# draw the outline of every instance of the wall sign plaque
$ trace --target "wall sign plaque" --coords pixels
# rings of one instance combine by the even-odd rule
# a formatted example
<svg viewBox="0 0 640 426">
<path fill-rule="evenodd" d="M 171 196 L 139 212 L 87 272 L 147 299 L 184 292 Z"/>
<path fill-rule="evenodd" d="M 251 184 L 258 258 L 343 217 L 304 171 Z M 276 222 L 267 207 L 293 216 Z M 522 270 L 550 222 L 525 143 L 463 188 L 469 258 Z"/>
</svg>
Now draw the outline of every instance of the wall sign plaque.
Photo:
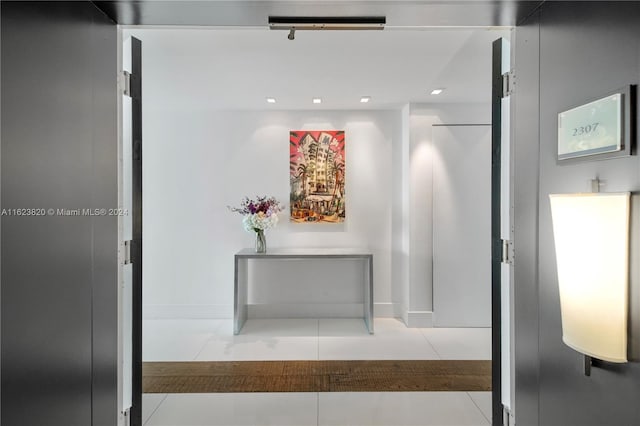
<svg viewBox="0 0 640 426">
<path fill-rule="evenodd" d="M 632 99 L 633 95 L 631 86 L 627 86 L 608 95 L 573 108 L 558 114 L 558 160 L 600 159 L 630 155 L 631 135 Z"/>
</svg>

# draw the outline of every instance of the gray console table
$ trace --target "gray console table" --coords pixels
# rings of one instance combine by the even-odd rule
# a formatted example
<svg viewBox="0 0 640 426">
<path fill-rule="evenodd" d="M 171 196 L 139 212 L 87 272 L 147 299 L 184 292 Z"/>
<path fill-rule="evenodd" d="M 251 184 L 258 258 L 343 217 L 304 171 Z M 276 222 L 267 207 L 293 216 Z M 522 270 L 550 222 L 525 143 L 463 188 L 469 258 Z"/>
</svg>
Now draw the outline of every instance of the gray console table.
<svg viewBox="0 0 640 426">
<path fill-rule="evenodd" d="M 244 249 L 234 255 L 234 334 L 239 334 L 248 317 L 248 293 L 247 270 L 249 260 L 254 259 L 276 260 L 297 259 L 349 259 L 362 260 L 364 264 L 364 317 L 364 321 L 369 333 L 373 334 L 374 330 L 373 325 L 373 255 L 366 250 L 358 249 L 330 249 L 269 249 L 267 253 L 257 253 L 252 249 Z"/>
</svg>

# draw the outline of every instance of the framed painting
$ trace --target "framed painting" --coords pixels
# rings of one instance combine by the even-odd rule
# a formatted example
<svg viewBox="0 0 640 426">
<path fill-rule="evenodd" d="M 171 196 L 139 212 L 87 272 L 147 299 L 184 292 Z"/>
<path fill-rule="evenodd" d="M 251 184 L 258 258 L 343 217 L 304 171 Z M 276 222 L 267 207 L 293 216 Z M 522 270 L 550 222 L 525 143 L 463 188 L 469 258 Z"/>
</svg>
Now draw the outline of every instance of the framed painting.
<svg viewBox="0 0 640 426">
<path fill-rule="evenodd" d="M 290 217 L 292 222 L 301 223 L 339 223 L 344 222 L 346 214 L 345 209 L 345 132 L 341 130 L 298 130 L 290 132 Z"/>
</svg>

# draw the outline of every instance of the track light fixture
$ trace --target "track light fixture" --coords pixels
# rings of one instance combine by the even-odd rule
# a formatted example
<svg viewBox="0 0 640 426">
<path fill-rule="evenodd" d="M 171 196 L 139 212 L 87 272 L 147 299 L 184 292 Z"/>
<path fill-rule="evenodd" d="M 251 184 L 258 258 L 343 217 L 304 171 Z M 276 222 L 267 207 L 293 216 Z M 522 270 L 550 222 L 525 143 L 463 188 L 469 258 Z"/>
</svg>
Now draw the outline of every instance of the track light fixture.
<svg viewBox="0 0 640 426">
<path fill-rule="evenodd" d="M 289 31 L 288 40 L 295 40 L 295 30 L 383 30 L 386 23 L 386 17 L 382 16 L 365 16 L 343 17 L 298 17 L 276 16 L 269 16 L 269 28 L 275 30 L 285 30 Z"/>
</svg>

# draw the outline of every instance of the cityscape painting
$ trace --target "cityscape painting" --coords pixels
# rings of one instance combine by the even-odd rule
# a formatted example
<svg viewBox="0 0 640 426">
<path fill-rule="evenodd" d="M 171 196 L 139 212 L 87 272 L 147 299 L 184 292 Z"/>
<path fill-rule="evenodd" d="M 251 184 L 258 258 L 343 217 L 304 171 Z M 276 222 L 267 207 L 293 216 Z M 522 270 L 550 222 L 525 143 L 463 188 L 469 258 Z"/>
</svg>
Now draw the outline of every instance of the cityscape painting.
<svg viewBox="0 0 640 426">
<path fill-rule="evenodd" d="M 321 130 L 315 131 L 301 130 L 290 132 L 290 197 L 291 221 L 298 223 L 342 223 L 345 219 L 345 131 Z"/>
</svg>

